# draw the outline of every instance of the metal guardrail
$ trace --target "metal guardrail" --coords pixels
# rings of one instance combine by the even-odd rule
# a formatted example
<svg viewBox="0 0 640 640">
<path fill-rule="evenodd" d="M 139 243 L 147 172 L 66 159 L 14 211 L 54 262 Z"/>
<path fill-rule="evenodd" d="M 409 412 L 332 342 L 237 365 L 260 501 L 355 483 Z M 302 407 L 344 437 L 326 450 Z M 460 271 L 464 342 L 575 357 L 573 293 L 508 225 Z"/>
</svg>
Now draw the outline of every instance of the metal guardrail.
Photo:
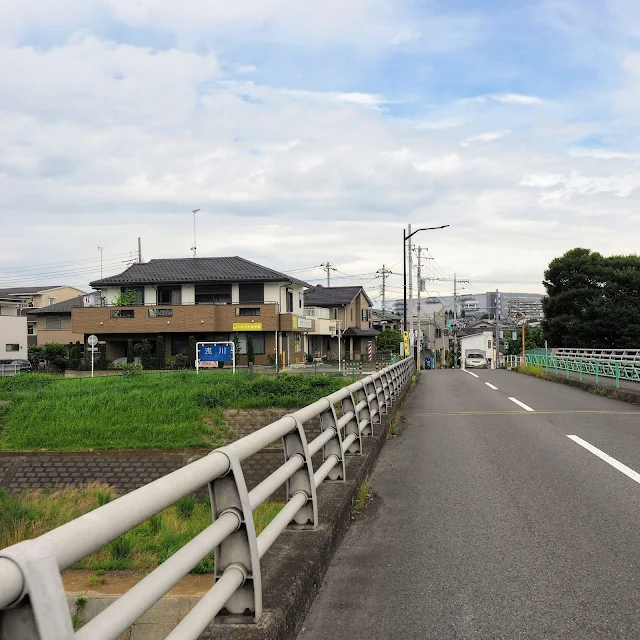
<svg viewBox="0 0 640 640">
<path fill-rule="evenodd" d="M 627 362 L 636 362 L 640 363 L 640 349 L 584 349 L 562 348 L 558 348 L 554 350 L 553 355 L 565 357 L 596 359 L 601 360 L 617 360 Z"/>
<path fill-rule="evenodd" d="M 259 561 L 291 522 L 298 528 L 314 529 L 318 524 L 317 488 L 325 481 L 346 481 L 345 454 L 362 454 L 362 437 L 373 436 L 373 430 L 410 380 L 414 370 L 413 360 L 409 357 L 332 394 L 143 487 L 36 538 L 0 550 L 0 640 L 115 640 L 211 551 L 215 551 L 215 584 L 166 637 L 170 640 L 196 640 L 212 621 L 257 622 L 262 614 L 262 585 Z M 60 573 L 188 494 L 208 484 L 214 522 L 79 630 L 74 632 Z M 247 491 L 241 463 L 278 439 L 282 439 L 285 463 L 253 489 Z M 285 483 L 287 503 L 260 535 L 256 537 L 252 512 Z M 319 416 L 322 434 L 307 443 L 303 424 Z M 323 463 L 314 470 L 311 457 L 323 450 Z M 341 416 L 336 415 L 335 404 L 341 404 Z"/>
<path fill-rule="evenodd" d="M 615 359 L 604 359 L 589 357 L 562 355 L 547 356 L 532 354 L 525 354 L 525 364 L 539 366 L 547 371 L 551 371 L 558 375 L 560 371 L 566 372 L 567 376 L 572 372 L 578 373 L 581 381 L 585 374 L 595 376 L 595 381 L 598 385 L 600 377 L 611 378 L 615 379 L 615 386 L 619 389 L 621 379 L 640 383 L 640 361 L 627 361 Z M 507 366 L 519 366 L 522 356 L 507 356 L 506 361 Z"/>
<path fill-rule="evenodd" d="M 0 364 L 0 377 L 11 376 L 17 375 L 20 371 L 20 366 L 12 364 Z"/>
</svg>

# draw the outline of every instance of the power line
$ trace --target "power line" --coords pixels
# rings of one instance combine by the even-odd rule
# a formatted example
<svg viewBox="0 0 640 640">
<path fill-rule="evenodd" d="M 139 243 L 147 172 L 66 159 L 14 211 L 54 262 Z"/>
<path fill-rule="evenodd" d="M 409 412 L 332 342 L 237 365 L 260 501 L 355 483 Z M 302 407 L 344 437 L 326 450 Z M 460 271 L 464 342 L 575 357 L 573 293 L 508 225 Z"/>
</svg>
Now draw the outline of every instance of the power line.
<svg viewBox="0 0 640 640">
<path fill-rule="evenodd" d="M 335 267 L 328 261 L 325 263 L 321 263 L 320 268 L 321 268 L 326 271 L 327 277 L 327 287 L 330 287 L 330 272 L 333 271 L 337 271 Z"/>
</svg>

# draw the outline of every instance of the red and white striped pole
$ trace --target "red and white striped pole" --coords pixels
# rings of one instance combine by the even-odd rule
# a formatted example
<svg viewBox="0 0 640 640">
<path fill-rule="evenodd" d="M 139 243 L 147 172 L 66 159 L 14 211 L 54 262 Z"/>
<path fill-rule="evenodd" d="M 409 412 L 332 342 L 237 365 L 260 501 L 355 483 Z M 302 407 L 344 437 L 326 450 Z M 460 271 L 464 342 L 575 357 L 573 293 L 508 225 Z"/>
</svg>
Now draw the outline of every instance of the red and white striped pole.
<svg viewBox="0 0 640 640">
<path fill-rule="evenodd" d="M 368 344 L 367 352 L 368 356 L 368 361 L 372 361 L 373 357 L 372 345 L 372 341 L 369 341 Z"/>
</svg>

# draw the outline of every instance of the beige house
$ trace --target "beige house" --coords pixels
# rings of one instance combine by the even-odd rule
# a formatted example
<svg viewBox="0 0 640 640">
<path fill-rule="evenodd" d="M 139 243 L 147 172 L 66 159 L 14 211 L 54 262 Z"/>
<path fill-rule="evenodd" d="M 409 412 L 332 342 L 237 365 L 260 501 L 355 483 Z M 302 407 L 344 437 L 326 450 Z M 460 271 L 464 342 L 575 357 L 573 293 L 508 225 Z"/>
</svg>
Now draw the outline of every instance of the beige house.
<svg viewBox="0 0 640 640">
<path fill-rule="evenodd" d="M 27 324 L 28 346 L 45 343 L 38 341 L 37 332 L 38 328 L 36 317 L 28 314 L 29 310 L 43 308 L 70 300 L 84 294 L 82 290 L 68 286 L 33 286 L 29 287 L 17 287 L 0 289 L 0 298 L 15 303 L 15 305 L 4 305 L 1 309 L 2 315 L 28 316 Z"/>
<path fill-rule="evenodd" d="M 351 360 L 357 360 L 366 359 L 369 342 L 375 354 L 375 339 L 380 332 L 372 328 L 372 303 L 362 286 L 326 287 L 319 285 L 305 291 L 305 314 L 315 308 L 328 310 L 328 320 L 337 327 L 335 331 L 328 334 L 309 333 L 309 350 L 312 355 L 338 354 L 338 332 L 341 337 L 340 351 L 341 357 Z M 322 325 L 317 325 L 318 330 Z"/>
<path fill-rule="evenodd" d="M 84 333 L 74 333 L 72 329 L 72 308 L 77 307 L 83 307 L 87 296 L 84 294 L 65 301 L 36 309 L 30 309 L 27 313 L 27 317 L 30 324 L 35 324 L 38 345 L 45 345 L 52 342 L 64 344 L 79 342 L 84 343 Z"/>
</svg>

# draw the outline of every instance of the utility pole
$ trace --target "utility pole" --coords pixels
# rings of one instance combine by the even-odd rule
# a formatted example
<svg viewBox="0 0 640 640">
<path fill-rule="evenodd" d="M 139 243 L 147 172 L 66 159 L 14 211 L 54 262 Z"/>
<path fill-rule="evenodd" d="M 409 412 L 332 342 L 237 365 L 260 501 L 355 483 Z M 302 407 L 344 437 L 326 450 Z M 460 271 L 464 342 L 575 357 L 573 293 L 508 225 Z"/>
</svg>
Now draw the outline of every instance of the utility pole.
<svg viewBox="0 0 640 640">
<path fill-rule="evenodd" d="M 499 368 L 499 361 L 500 327 L 500 295 L 498 290 L 496 290 L 496 304 L 495 311 L 496 331 L 495 335 L 494 346 L 495 356 L 493 366 L 494 370 Z"/>
<path fill-rule="evenodd" d="M 197 258 L 196 251 L 196 213 L 200 211 L 200 209 L 197 209 L 192 211 L 193 215 L 193 234 L 194 236 L 192 249 L 193 253 L 193 258 Z"/>
<path fill-rule="evenodd" d="M 100 276 L 102 280 L 103 274 L 103 249 L 106 248 L 102 246 L 98 246 L 98 249 L 100 253 Z"/>
<path fill-rule="evenodd" d="M 142 256 L 141 243 L 141 239 L 142 238 L 138 237 L 138 263 L 141 264 L 142 262 Z"/>
<path fill-rule="evenodd" d="M 421 257 L 422 247 L 417 247 L 418 255 L 417 284 L 418 284 L 417 291 L 417 299 L 418 297 L 417 309 L 418 329 L 417 334 L 416 367 L 419 372 L 421 368 L 421 295 L 420 297 L 421 289 Z"/>
<path fill-rule="evenodd" d="M 393 274 L 393 272 L 386 269 L 384 263 L 382 269 L 375 272 L 382 278 L 381 295 L 382 293 L 382 311 L 383 319 L 385 318 L 386 308 L 386 279 L 387 275 Z"/>
<path fill-rule="evenodd" d="M 413 314 L 413 270 L 412 247 L 411 236 L 413 235 L 411 232 L 411 223 L 408 226 L 408 239 L 409 243 L 408 250 L 408 265 L 409 287 L 408 312 L 409 314 L 409 341 L 410 349 L 414 348 L 413 347 L 412 343 L 414 339 Z M 413 351 L 410 356 L 414 356 Z"/>
<path fill-rule="evenodd" d="M 456 369 L 457 367 L 457 275 L 458 274 L 454 273 L 454 294 L 453 305 L 454 321 L 453 325 L 454 343 L 453 368 Z"/>
<path fill-rule="evenodd" d="M 326 263 L 322 263 L 320 266 L 322 269 L 326 271 L 327 277 L 327 287 L 330 287 L 330 272 L 336 270 L 334 266 L 329 262 L 327 261 Z"/>
</svg>

